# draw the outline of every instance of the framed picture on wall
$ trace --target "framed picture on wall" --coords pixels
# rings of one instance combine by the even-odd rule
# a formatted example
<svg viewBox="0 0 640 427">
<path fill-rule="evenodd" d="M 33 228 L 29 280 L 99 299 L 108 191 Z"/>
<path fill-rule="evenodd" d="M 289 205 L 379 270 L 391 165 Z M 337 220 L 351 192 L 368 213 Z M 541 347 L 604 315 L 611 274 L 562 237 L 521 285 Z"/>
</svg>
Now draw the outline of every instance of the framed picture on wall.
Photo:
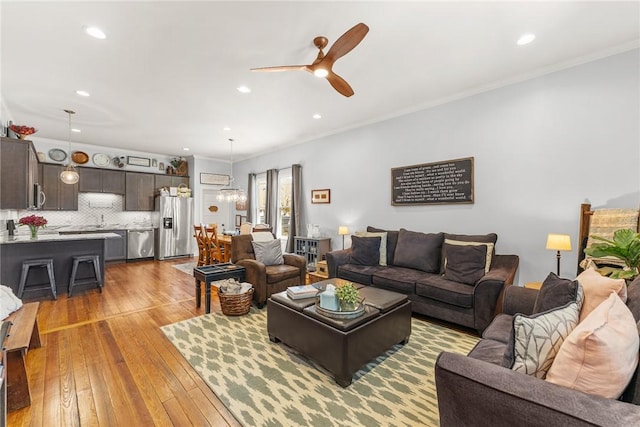
<svg viewBox="0 0 640 427">
<path fill-rule="evenodd" d="M 326 204 L 330 203 L 330 189 L 321 189 L 317 190 L 312 190 L 311 193 L 311 202 L 315 204 L 320 204 L 324 203 Z"/>
<path fill-rule="evenodd" d="M 235 209 L 239 211 L 245 211 L 247 208 L 246 204 L 247 204 L 246 200 L 244 201 L 237 200 L 235 204 Z"/>
<path fill-rule="evenodd" d="M 242 219 L 242 216 L 240 215 L 235 215 L 235 225 L 236 227 L 240 227 Z"/>
<path fill-rule="evenodd" d="M 230 184 L 230 176 L 221 174 L 204 173 L 200 173 L 200 183 L 203 184 L 216 185 L 220 185 L 224 186 Z"/>
</svg>

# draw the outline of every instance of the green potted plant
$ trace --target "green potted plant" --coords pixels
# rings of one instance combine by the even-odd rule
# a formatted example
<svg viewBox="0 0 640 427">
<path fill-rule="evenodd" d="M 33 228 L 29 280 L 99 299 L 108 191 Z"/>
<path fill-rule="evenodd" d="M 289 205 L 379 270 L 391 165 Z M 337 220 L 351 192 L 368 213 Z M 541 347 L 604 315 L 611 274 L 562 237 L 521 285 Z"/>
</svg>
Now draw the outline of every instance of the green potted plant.
<svg viewBox="0 0 640 427">
<path fill-rule="evenodd" d="M 342 311 L 354 311 L 358 306 L 360 302 L 360 296 L 358 291 L 354 284 L 350 282 L 348 282 L 341 285 L 336 288 L 336 295 L 338 299 L 339 304 Z"/>
<path fill-rule="evenodd" d="M 614 231 L 613 240 L 611 240 L 596 236 L 591 236 L 596 240 L 601 241 L 601 243 L 595 243 L 591 247 L 584 250 L 585 254 L 597 258 L 609 256 L 622 260 L 625 264 L 625 268 L 605 267 L 597 270 L 602 274 L 617 279 L 621 278 L 631 282 L 639 273 L 640 263 L 640 234 L 630 229 L 622 229 Z"/>
</svg>

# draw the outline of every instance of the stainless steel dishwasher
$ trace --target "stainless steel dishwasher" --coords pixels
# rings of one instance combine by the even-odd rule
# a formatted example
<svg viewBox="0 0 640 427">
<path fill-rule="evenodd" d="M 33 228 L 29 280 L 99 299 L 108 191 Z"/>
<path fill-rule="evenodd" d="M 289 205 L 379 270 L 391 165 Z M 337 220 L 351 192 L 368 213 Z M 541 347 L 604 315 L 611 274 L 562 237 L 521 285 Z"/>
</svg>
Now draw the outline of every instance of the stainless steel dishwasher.
<svg viewBox="0 0 640 427">
<path fill-rule="evenodd" d="M 127 260 L 133 260 L 150 258 L 154 258 L 154 232 L 153 228 L 143 229 L 135 229 L 127 230 Z"/>
</svg>

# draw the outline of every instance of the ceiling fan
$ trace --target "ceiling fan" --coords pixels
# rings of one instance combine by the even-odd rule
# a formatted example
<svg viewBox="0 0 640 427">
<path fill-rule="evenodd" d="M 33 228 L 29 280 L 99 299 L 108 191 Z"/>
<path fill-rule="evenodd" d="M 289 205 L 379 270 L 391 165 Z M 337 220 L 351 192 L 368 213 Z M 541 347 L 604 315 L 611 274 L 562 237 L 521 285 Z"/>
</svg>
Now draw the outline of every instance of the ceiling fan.
<svg viewBox="0 0 640 427">
<path fill-rule="evenodd" d="M 313 63 L 309 65 L 278 66 L 257 68 L 252 68 L 251 71 L 262 72 L 274 72 L 298 70 L 302 70 L 307 71 L 321 78 L 326 78 L 331 85 L 340 93 L 346 97 L 352 96 L 354 92 L 350 85 L 341 77 L 336 74 L 332 71 L 332 67 L 336 60 L 348 53 L 360 43 L 369 31 L 368 26 L 363 23 L 358 23 L 337 39 L 325 56 L 323 49 L 328 45 L 328 39 L 322 35 L 314 38 L 313 43 L 319 50 L 317 57 Z"/>
</svg>

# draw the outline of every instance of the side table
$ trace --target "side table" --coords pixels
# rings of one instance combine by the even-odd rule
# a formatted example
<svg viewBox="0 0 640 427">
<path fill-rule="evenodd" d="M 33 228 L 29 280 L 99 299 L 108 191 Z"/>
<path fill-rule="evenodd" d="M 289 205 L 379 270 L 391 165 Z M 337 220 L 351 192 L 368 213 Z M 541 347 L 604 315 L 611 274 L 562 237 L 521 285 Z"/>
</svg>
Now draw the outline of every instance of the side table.
<svg viewBox="0 0 640 427">
<path fill-rule="evenodd" d="M 219 264 L 206 265 L 194 268 L 193 273 L 195 278 L 196 292 L 196 308 L 201 307 L 201 282 L 205 282 L 205 313 L 210 313 L 211 305 L 211 282 L 226 279 L 233 278 L 241 282 L 245 280 L 245 267 L 230 263 L 221 263 Z"/>
</svg>

